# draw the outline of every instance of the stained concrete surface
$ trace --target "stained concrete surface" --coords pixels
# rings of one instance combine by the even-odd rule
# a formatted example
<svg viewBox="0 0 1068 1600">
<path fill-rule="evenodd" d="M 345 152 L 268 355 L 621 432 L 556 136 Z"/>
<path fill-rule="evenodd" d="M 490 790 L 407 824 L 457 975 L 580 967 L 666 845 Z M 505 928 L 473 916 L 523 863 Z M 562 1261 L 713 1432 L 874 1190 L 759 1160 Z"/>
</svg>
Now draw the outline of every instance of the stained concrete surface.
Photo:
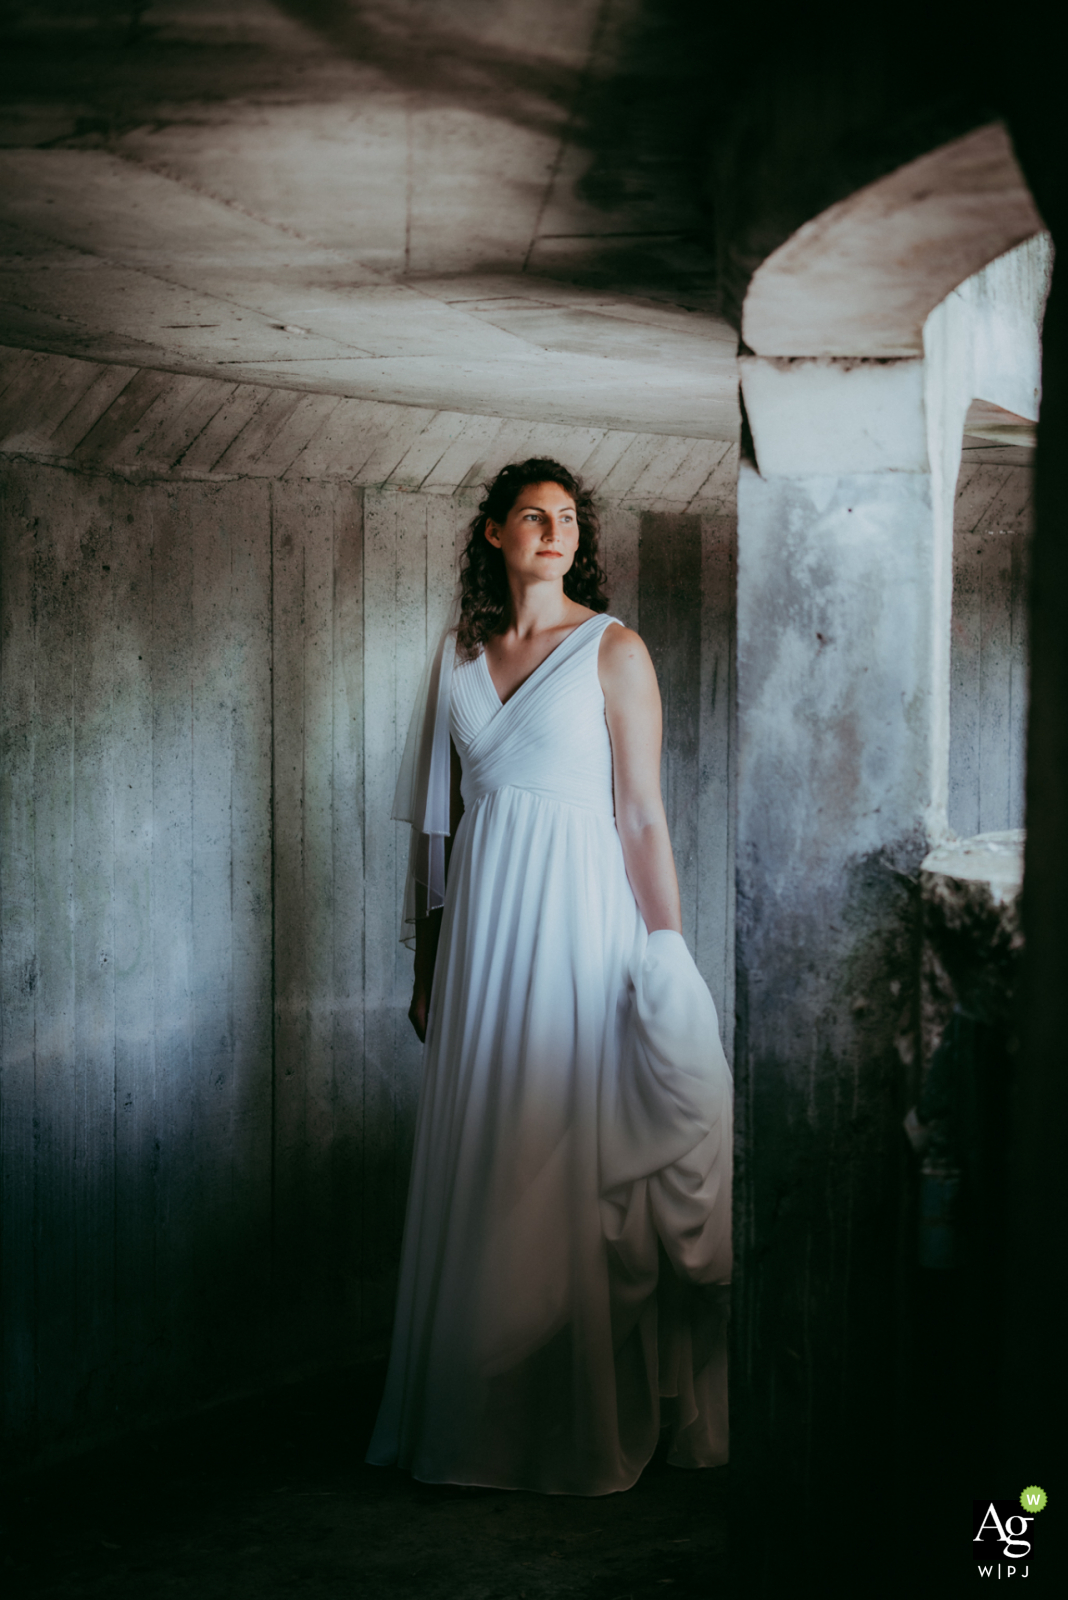
<svg viewBox="0 0 1068 1600">
<path fill-rule="evenodd" d="M 2 1582 L 5 1595 L 68 1600 L 150 1600 L 196 1595 L 197 1600 L 269 1600 L 302 1593 L 322 1600 L 544 1600 L 643 1600 L 730 1595 L 726 1545 L 727 1469 L 686 1472 L 654 1459 L 632 1491 L 593 1500 L 419 1484 L 401 1472 L 362 1463 L 385 1371 L 381 1359 L 333 1376 L 220 1408 L 178 1428 L 160 1429 L 8 1489 L 2 1500 Z"/>
<path fill-rule="evenodd" d="M 1025 836 L 1023 829 L 995 831 L 945 843 L 928 854 L 922 863 L 920 881 L 923 924 L 920 1007 L 920 1049 L 924 1071 L 930 1063 L 956 1007 L 961 1007 L 969 1017 L 996 1032 L 997 1070 L 1003 1087 L 1011 1075 L 1009 1036 L 1013 1028 L 1013 1008 L 1019 987 L 1023 940 L 1021 916 Z M 1004 1144 L 1004 1125 L 996 1131 L 999 1146 Z"/>
<path fill-rule="evenodd" d="M 921 926 L 919 1064 L 914 1119 L 909 1132 L 910 1195 L 905 1216 L 911 1266 L 907 1287 L 912 1329 L 907 1388 L 914 1422 L 934 1444 L 917 1464 L 917 1487 L 927 1481 L 928 1504 L 936 1483 L 958 1482 L 981 1495 L 989 1484 L 1007 1480 L 990 1392 L 992 1376 L 1004 1362 L 1005 1312 L 993 1288 L 1008 1274 L 1015 1290 L 1017 1244 L 1008 1216 L 1007 1190 L 1013 1083 L 1019 1081 L 1018 1012 L 1023 952 L 1021 917 L 1024 845 L 1023 830 L 1003 830 L 945 843 L 925 856 L 920 875 Z M 1048 1544 L 1036 1546 L 1035 1573 L 1050 1573 Z"/>
<path fill-rule="evenodd" d="M 737 1313 L 732 1418 L 732 1471 L 751 1481 L 767 1474 L 767 1461 L 792 1485 L 851 1461 L 854 1472 L 873 1482 L 901 1448 L 901 1410 L 886 1375 L 895 1371 L 896 1210 L 904 1166 L 898 1100 L 910 1034 L 915 871 L 925 851 L 925 787 L 936 761 L 931 734 L 934 567 L 930 481 L 914 471 L 765 479 L 744 462 L 739 475 L 737 777 L 737 921 L 736 1148 L 749 1152 L 734 1186 L 735 1228 L 743 1245 L 731 1292 Z M 787 1585 L 782 1548 L 767 1545 L 762 1583 Z"/>
<path fill-rule="evenodd" d="M 738 439 L 736 335 L 715 309 L 714 271 L 687 151 L 687 131 L 708 89 L 679 29 L 648 0 L 552 0 L 531 11 L 474 0 L 320 0 L 160 3 L 131 7 L 46 0 L 14 6 L 0 33 L 0 339 L 26 348 L 393 402 L 698 438 Z"/>
</svg>

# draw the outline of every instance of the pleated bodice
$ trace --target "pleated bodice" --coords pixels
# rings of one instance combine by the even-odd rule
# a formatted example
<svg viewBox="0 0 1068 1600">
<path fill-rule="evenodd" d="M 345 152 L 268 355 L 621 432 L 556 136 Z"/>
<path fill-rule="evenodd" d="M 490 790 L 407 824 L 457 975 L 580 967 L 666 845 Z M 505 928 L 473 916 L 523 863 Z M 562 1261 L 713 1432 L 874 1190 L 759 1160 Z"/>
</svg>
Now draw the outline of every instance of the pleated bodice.
<svg viewBox="0 0 1068 1600">
<path fill-rule="evenodd" d="M 466 808 L 507 786 L 608 817 L 614 817 L 611 746 L 597 669 L 599 645 L 606 629 L 618 620 L 608 616 L 594 616 L 580 625 L 545 659 L 503 705 L 495 689 L 484 652 L 457 665 L 453 673 L 450 730 L 463 764 L 462 794 Z M 566 715 L 557 714 L 566 704 Z"/>
</svg>

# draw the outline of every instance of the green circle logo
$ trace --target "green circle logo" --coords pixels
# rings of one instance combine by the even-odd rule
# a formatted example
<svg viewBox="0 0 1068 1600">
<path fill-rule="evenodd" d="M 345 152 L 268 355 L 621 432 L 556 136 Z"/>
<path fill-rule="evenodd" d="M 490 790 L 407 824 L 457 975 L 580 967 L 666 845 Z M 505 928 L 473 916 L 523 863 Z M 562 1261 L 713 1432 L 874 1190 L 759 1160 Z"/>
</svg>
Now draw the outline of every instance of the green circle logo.
<svg viewBox="0 0 1068 1600">
<path fill-rule="evenodd" d="M 1020 1502 L 1025 1511 L 1035 1513 L 1040 1512 L 1047 1505 L 1047 1497 L 1045 1491 L 1037 1486 L 1030 1486 L 1021 1491 Z"/>
</svg>

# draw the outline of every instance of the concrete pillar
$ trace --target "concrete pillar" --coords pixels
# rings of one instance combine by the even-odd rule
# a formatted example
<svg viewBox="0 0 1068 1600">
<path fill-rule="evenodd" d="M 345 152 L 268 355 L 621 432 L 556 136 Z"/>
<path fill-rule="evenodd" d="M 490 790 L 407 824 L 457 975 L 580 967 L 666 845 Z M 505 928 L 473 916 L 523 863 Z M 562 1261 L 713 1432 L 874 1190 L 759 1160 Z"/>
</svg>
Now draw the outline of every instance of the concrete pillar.
<svg viewBox="0 0 1068 1600">
<path fill-rule="evenodd" d="M 907 1149 L 900 1124 L 917 1084 L 917 882 L 922 857 L 947 831 L 953 504 L 965 413 L 977 394 L 1028 417 L 1036 406 L 1038 332 L 1048 264 L 1044 243 L 1031 241 L 963 284 L 927 317 L 920 351 L 895 357 L 750 355 L 742 360 L 742 388 L 753 450 L 740 475 L 738 536 L 737 1135 L 735 1337 L 732 1377 L 732 1466 L 743 1505 L 766 1506 L 769 1492 L 813 1526 L 833 1486 L 862 1473 L 869 1492 L 851 1514 L 852 1531 L 862 1534 L 866 1507 L 878 1519 L 880 1481 L 916 1441 L 899 1438 L 908 1410 L 904 1384 L 909 1257 Z M 774 1592 L 797 1549 L 763 1540 L 754 1592 Z"/>
<path fill-rule="evenodd" d="M 899 1211 L 906 1169 L 900 1122 L 913 1054 L 914 875 L 944 820 L 948 745 L 949 534 L 936 509 L 937 490 L 925 445 L 922 361 L 779 363 L 748 361 L 742 383 L 757 453 L 740 478 L 738 591 L 737 1094 L 741 1172 L 736 1191 L 738 1259 L 732 1399 L 733 1466 L 742 1481 L 774 1482 L 798 1509 L 815 1509 L 822 1483 L 846 1461 L 885 1455 L 893 1437 Z"/>
</svg>

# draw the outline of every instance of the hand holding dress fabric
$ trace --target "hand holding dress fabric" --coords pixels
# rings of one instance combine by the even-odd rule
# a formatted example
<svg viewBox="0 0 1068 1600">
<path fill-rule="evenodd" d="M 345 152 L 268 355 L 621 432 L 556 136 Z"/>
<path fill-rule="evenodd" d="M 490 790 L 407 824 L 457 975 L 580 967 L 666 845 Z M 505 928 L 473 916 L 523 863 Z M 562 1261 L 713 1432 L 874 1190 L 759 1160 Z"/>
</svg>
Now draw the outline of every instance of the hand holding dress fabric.
<svg viewBox="0 0 1068 1600">
<path fill-rule="evenodd" d="M 608 1207 L 628 1206 L 630 1188 L 641 1181 L 649 1184 L 649 1203 L 663 1245 L 679 1274 L 700 1283 L 728 1283 L 731 1271 L 732 1078 L 720 1043 L 716 1006 L 680 934 L 663 929 L 648 935 L 632 967 L 629 1011 L 616 1072 L 606 1071 L 602 1081 L 601 1148 L 602 1193 Z"/>
</svg>

